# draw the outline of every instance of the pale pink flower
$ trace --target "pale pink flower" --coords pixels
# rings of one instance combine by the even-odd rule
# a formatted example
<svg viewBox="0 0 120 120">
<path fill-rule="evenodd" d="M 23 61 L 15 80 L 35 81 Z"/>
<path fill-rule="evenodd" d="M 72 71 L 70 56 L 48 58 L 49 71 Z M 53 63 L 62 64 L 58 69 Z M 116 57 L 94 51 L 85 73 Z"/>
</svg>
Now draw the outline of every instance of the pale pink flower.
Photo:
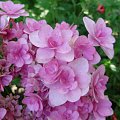
<svg viewBox="0 0 120 120">
<path fill-rule="evenodd" d="M 0 120 L 2 120 L 4 117 L 6 113 L 6 109 L 4 108 L 0 108 Z"/>
<path fill-rule="evenodd" d="M 70 44 L 73 45 L 76 40 L 79 36 L 79 33 L 77 29 L 77 25 L 71 25 L 63 21 L 61 24 L 57 23 L 56 26 L 56 28 L 58 28 L 62 30 L 71 30 L 73 32 L 72 41 L 71 39 Z"/>
<path fill-rule="evenodd" d="M 24 5 L 20 4 L 15 4 L 11 1 L 8 1 L 4 2 L 0 2 L 0 6 L 1 10 L 0 11 L 0 17 L 2 15 L 6 15 L 10 17 L 11 18 L 17 18 L 21 16 L 28 16 L 29 14 L 23 9 L 24 7 Z"/>
<path fill-rule="evenodd" d="M 81 91 L 81 96 L 84 96 L 89 90 L 89 88 L 91 80 L 91 76 L 89 72 L 89 64 L 87 60 L 85 58 L 81 57 L 81 58 L 76 59 L 68 64 L 73 70 L 75 74 L 76 77 L 75 77 L 78 83 L 78 85 Z"/>
<path fill-rule="evenodd" d="M 71 47 L 69 42 L 71 41 L 73 33 L 71 30 L 63 30 L 56 28 L 53 30 L 52 27 L 46 24 L 41 27 L 41 29 L 31 33 L 29 36 L 30 41 L 34 46 L 39 47 L 36 54 L 36 61 L 39 63 L 46 63 L 48 62 L 55 56 L 57 59 L 69 62 L 73 60 L 74 58 L 74 52 L 72 48 Z"/>
<path fill-rule="evenodd" d="M 47 24 L 45 20 L 36 21 L 35 19 L 30 18 L 26 18 L 26 22 L 24 30 L 25 33 L 30 34 L 32 32 L 39 30 L 42 26 Z"/>
<path fill-rule="evenodd" d="M 108 57 L 111 59 L 113 58 L 114 54 L 113 43 L 115 43 L 115 39 L 112 35 L 112 31 L 111 28 L 107 27 L 106 28 L 106 24 L 105 21 L 101 18 L 98 19 L 96 23 L 94 21 L 87 17 L 84 17 L 83 20 L 86 28 L 89 33 L 88 38 L 88 39 L 92 41 L 94 46 L 100 46 Z"/>
<path fill-rule="evenodd" d="M 89 41 L 87 37 L 83 35 L 79 37 L 75 42 L 74 46 L 75 58 L 78 58 L 83 57 L 87 59 L 90 63 L 96 64 L 100 61 L 100 57 L 96 50 L 95 51 L 95 46 L 94 48 L 91 42 L 92 41 Z"/>
<path fill-rule="evenodd" d="M 59 80 L 56 84 L 52 85 L 51 85 L 49 93 L 49 96 L 50 104 L 54 106 L 58 106 L 63 104 L 67 101 L 73 102 L 77 101 L 80 97 L 81 93 L 79 88 L 77 88 L 77 81 L 75 81 L 75 75 L 73 71 L 70 67 L 66 66 L 61 66 L 61 72 L 59 76 L 58 75 L 58 80 Z M 56 100 L 55 98 L 56 95 Z"/>
<path fill-rule="evenodd" d="M 90 91 L 92 95 L 97 102 L 98 98 L 104 98 L 104 92 L 106 89 L 106 85 L 108 80 L 108 76 L 104 75 L 105 73 L 105 69 L 104 65 L 100 65 L 102 66 L 99 66 L 95 72 L 94 71 L 92 75 L 91 86 L 91 91 Z"/>
<path fill-rule="evenodd" d="M 7 55 L 7 61 L 8 61 L 12 64 L 13 64 L 18 67 L 21 67 L 25 64 L 30 64 L 32 61 L 32 57 L 29 52 L 29 47 L 27 43 L 27 40 L 24 38 L 20 38 L 19 40 L 15 42 L 15 41 L 8 42 L 7 47 L 7 52 L 8 50 Z"/>
<path fill-rule="evenodd" d="M 60 68 L 59 62 L 55 59 L 54 59 L 49 62 L 43 65 L 44 66 L 40 69 L 39 74 L 43 83 L 48 84 L 52 84 L 56 82 L 57 80 L 57 78 L 60 73 L 59 66 Z"/>
<path fill-rule="evenodd" d="M 78 101 L 80 98 L 80 97 L 85 95 L 85 93 L 86 95 L 89 89 L 89 86 L 91 78 L 89 74 L 86 72 L 88 72 L 88 68 L 89 68 L 87 60 L 84 58 L 79 58 L 81 59 L 76 59 L 76 60 L 68 64 L 68 66 L 66 65 L 60 67 L 61 72 L 57 79 L 59 80 L 54 84 L 53 83 L 50 87 L 49 85 L 50 88 L 49 93 L 49 101 L 51 106 L 58 106 L 63 104 L 67 102 L 67 101 L 74 102 Z"/>
<path fill-rule="evenodd" d="M 34 112 L 35 111 L 36 112 L 40 110 L 42 111 L 43 109 L 43 107 L 40 96 L 36 94 L 32 93 L 26 94 L 26 97 L 23 99 L 22 103 L 27 105 L 27 107 L 29 110 Z"/>
</svg>

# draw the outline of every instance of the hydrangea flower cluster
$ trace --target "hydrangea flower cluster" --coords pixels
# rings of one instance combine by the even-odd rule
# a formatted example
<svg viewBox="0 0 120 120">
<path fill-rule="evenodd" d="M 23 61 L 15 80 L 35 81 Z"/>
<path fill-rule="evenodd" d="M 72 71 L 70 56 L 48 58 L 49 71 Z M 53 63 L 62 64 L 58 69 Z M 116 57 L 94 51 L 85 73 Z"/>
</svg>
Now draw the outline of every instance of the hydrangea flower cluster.
<svg viewBox="0 0 120 120">
<path fill-rule="evenodd" d="M 98 67 L 94 67 L 102 60 L 100 56 L 95 47 L 101 47 L 104 52 L 108 57 L 108 58 L 112 59 L 114 55 L 114 50 L 113 45 L 115 41 L 114 37 L 112 36 L 112 32 L 111 28 L 107 27 L 104 20 L 100 18 L 95 22 L 88 17 L 84 17 L 83 20 L 85 26 L 88 32 L 88 36 L 80 35 L 77 29 L 77 25 L 69 25 L 67 22 L 57 23 L 54 28 L 52 27 L 44 20 L 37 21 L 31 18 L 26 18 L 25 22 L 14 22 L 15 19 L 21 16 L 28 16 L 28 13 L 24 9 L 24 5 L 18 4 L 14 4 L 12 1 L 0 2 L 0 36 L 1 40 L 0 49 L 0 112 L 0 120 L 57 120 L 105 120 L 107 116 L 113 115 L 112 105 L 108 98 L 104 93 L 106 89 L 106 85 L 108 81 L 108 76 L 105 75 L 105 68 L 103 64 Z M 12 82 L 15 78 L 19 78 L 20 82 L 17 88 L 21 87 L 25 89 L 22 95 L 18 93 L 14 94 L 6 93 L 7 86 L 12 86 Z"/>
</svg>

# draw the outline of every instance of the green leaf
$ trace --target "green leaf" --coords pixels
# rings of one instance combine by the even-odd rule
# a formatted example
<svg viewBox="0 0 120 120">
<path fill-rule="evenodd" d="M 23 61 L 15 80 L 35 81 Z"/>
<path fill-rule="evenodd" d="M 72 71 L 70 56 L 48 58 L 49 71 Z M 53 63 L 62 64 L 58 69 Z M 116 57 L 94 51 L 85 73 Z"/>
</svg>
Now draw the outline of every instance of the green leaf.
<svg viewBox="0 0 120 120">
<path fill-rule="evenodd" d="M 12 80 L 12 84 L 17 85 L 17 87 L 20 83 L 21 78 L 20 77 L 16 77 L 16 78 Z"/>
</svg>

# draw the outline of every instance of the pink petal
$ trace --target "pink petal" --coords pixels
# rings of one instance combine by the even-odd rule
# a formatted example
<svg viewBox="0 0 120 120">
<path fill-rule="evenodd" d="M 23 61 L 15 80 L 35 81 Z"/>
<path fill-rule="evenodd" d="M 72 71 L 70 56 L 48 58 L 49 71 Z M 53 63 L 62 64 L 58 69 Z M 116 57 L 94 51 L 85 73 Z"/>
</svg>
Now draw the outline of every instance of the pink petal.
<svg viewBox="0 0 120 120">
<path fill-rule="evenodd" d="M 64 94 L 60 94 L 59 91 L 58 93 L 56 89 L 50 89 L 49 94 L 49 99 L 50 105 L 55 106 L 59 106 L 65 103 L 67 100 L 66 96 Z"/>
<path fill-rule="evenodd" d="M 79 75 L 77 80 L 80 88 L 83 89 L 87 88 L 89 85 L 91 81 L 91 75 L 86 73 L 83 73 L 79 74 Z"/>
<path fill-rule="evenodd" d="M 47 47 L 47 43 L 45 39 L 40 39 L 39 34 L 39 30 L 36 31 L 31 33 L 30 33 L 29 37 L 30 41 L 34 46 L 43 48 L 46 47 Z"/>
<path fill-rule="evenodd" d="M 54 56 L 55 55 L 54 50 L 47 48 L 40 48 L 37 50 L 36 57 L 36 61 L 39 63 L 46 63 L 50 61 Z"/>
<path fill-rule="evenodd" d="M 95 23 L 94 21 L 87 17 L 83 17 L 83 21 L 88 32 L 92 35 L 96 34 L 94 33 Z"/>
<path fill-rule="evenodd" d="M 53 31 L 53 28 L 50 26 L 49 25 L 44 25 L 40 30 L 38 34 L 39 34 L 39 38 L 40 38 L 41 43 L 47 43 L 48 42 L 48 40 L 50 38 Z M 46 46 L 42 46 L 47 44 L 42 44 L 39 46 L 42 47 L 42 48 Z M 47 47 L 47 46 L 46 47 Z"/>
<path fill-rule="evenodd" d="M 24 60 L 21 58 L 20 58 L 16 60 L 15 65 L 18 67 L 22 67 L 24 64 Z"/>
<path fill-rule="evenodd" d="M 8 86 L 12 80 L 13 76 L 12 78 L 12 75 L 7 75 L 5 76 L 4 76 L 2 81 L 4 86 Z"/>
<path fill-rule="evenodd" d="M 89 65 L 87 60 L 86 59 L 82 57 L 83 58 L 79 58 L 70 63 L 69 64 L 70 67 L 72 67 L 76 74 L 87 73 L 89 69 Z"/>
<path fill-rule="evenodd" d="M 105 21 L 101 18 L 99 18 L 96 23 L 96 29 L 100 30 L 101 29 L 106 27 Z"/>
<path fill-rule="evenodd" d="M 7 109 L 1 108 L 0 109 L 0 120 L 2 120 L 4 117 L 7 111 L 5 110 Z"/>
<path fill-rule="evenodd" d="M 105 73 L 105 66 L 104 65 L 100 65 L 97 70 L 96 73 L 100 75 L 98 76 L 103 76 Z"/>
<path fill-rule="evenodd" d="M 5 15 L 4 15 L 0 17 L 0 29 L 2 30 L 6 28 L 8 24 L 9 20 L 9 17 Z"/>
<path fill-rule="evenodd" d="M 99 52 L 95 52 L 94 57 L 92 61 L 89 62 L 92 64 L 96 64 L 100 62 L 101 58 L 99 54 L 97 53 Z"/>
<path fill-rule="evenodd" d="M 108 37 L 103 39 L 102 42 L 102 44 L 108 44 L 115 43 L 115 38 L 111 35 L 109 36 Z"/>
<path fill-rule="evenodd" d="M 110 60 L 111 59 L 112 59 L 114 55 L 114 49 L 110 49 L 105 47 L 102 47 L 103 50 Z"/>
<path fill-rule="evenodd" d="M 62 30 L 62 36 L 65 41 L 68 42 L 71 40 L 73 33 L 71 30 Z"/>
<path fill-rule="evenodd" d="M 79 100 L 81 96 L 81 90 L 79 88 L 75 88 L 77 89 L 72 90 L 68 93 L 67 93 L 66 97 L 67 95 L 67 100 L 71 102 L 75 102 Z"/>
<path fill-rule="evenodd" d="M 60 53 L 67 53 L 71 51 L 71 47 L 70 47 L 69 43 L 65 43 L 57 49 L 57 52 Z"/>
<path fill-rule="evenodd" d="M 89 86 L 83 89 L 81 89 L 81 96 L 85 96 L 88 92 L 89 90 Z"/>
<path fill-rule="evenodd" d="M 88 36 L 88 40 L 91 41 L 92 45 L 95 46 L 100 46 L 98 42 L 94 37 L 89 34 Z"/>
<path fill-rule="evenodd" d="M 105 99 L 101 99 L 98 104 L 98 113 L 102 116 L 109 116 L 113 114 L 113 112 L 112 107 L 111 109 L 112 104 L 109 100 Z"/>
<path fill-rule="evenodd" d="M 63 54 L 65 53 L 59 53 L 57 52 L 55 56 L 58 60 L 66 61 L 67 62 L 71 62 L 74 58 L 74 51 L 72 49 L 70 52 Z"/>
</svg>

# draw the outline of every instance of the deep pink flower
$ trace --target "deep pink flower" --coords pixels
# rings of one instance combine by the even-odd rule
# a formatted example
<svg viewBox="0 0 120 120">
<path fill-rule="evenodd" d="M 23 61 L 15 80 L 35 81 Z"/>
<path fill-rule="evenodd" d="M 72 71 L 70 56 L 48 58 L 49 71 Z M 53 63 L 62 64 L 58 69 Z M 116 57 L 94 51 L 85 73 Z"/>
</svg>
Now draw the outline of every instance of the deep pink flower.
<svg viewBox="0 0 120 120">
<path fill-rule="evenodd" d="M 22 85 L 25 89 L 25 93 L 27 94 L 28 93 L 36 92 L 40 90 L 40 83 L 38 79 L 36 78 L 23 78 L 22 81 Z"/>
<path fill-rule="evenodd" d="M 7 57 L 7 61 L 8 61 L 12 64 L 13 64 L 18 67 L 21 67 L 25 64 L 30 64 L 32 61 L 32 57 L 29 52 L 29 47 L 26 40 L 27 39 L 21 38 L 16 42 L 14 41 L 8 42 L 7 47 L 7 52 L 8 50 Z"/>
<path fill-rule="evenodd" d="M 104 92 L 106 89 L 106 85 L 108 80 L 108 76 L 104 75 L 105 73 L 105 68 L 102 64 L 101 66 L 99 66 L 95 72 L 93 72 L 91 84 L 91 93 L 95 100 L 97 101 L 98 98 L 104 98 Z"/>
<path fill-rule="evenodd" d="M 27 105 L 27 107 L 29 110 L 34 112 L 35 111 L 36 112 L 40 110 L 42 111 L 43 109 L 43 107 L 40 96 L 36 94 L 32 93 L 26 94 L 26 97 L 23 99 L 22 103 Z"/>
<path fill-rule="evenodd" d="M 73 109 L 72 109 L 70 105 L 69 106 L 63 105 L 65 106 L 62 106 L 55 108 L 55 110 L 51 112 L 49 118 L 48 116 L 49 120 L 82 120 L 80 119 L 79 118 L 79 114 L 77 110 Z"/>
<path fill-rule="evenodd" d="M 112 35 L 112 31 L 111 28 L 107 27 L 106 26 L 106 25 L 103 19 L 101 18 L 98 19 L 96 23 L 94 21 L 87 17 L 84 17 L 83 20 L 86 28 L 89 33 L 88 38 L 88 39 L 92 41 L 94 46 L 100 46 L 108 57 L 111 59 L 112 59 L 114 55 L 113 44 L 114 42 L 115 44 L 115 39 Z"/>
<path fill-rule="evenodd" d="M 35 91 L 39 91 L 41 89 L 40 86 L 40 78 L 38 74 L 40 69 L 41 69 L 41 65 L 39 64 L 32 64 L 30 65 L 24 65 L 21 70 L 22 79 L 21 83 L 22 85 L 25 89 L 25 93 L 31 93 Z"/>
<path fill-rule="evenodd" d="M 4 108 L 5 110 L 6 108 L 6 115 L 5 113 L 4 119 L 8 119 L 13 120 L 15 118 L 19 118 L 21 115 L 22 105 L 17 104 L 19 103 L 18 100 L 19 96 L 18 95 L 16 96 L 11 95 L 13 94 L 8 95 L 5 97 L 1 96 L 1 93 L 0 95 L 0 107 Z"/>
<path fill-rule="evenodd" d="M 97 10 L 99 13 L 104 14 L 105 13 L 105 9 L 104 5 L 99 4 Z"/>
<path fill-rule="evenodd" d="M 8 86 L 12 80 L 13 76 L 11 75 L 0 75 L 0 91 L 4 91 L 4 86 Z"/>
<path fill-rule="evenodd" d="M 93 46 L 91 42 L 92 41 L 89 41 L 87 37 L 82 35 L 82 36 L 79 37 L 75 42 L 74 47 L 75 57 L 78 58 L 83 57 L 87 59 L 89 61 L 94 64 L 97 64 L 100 60 L 100 56 L 99 55 Z"/>
<path fill-rule="evenodd" d="M 9 68 L 10 70 L 10 66 L 9 62 L 8 62 L 4 59 L 0 59 L 0 91 L 4 91 L 4 86 L 8 86 L 12 80 L 13 78 L 12 73 L 11 75 Z"/>
<path fill-rule="evenodd" d="M 37 76 L 39 72 L 39 70 L 43 67 L 39 64 L 37 64 L 33 62 L 29 65 L 27 65 L 27 64 L 22 67 L 21 71 L 20 75 L 21 74 L 23 78 L 33 78 Z"/>
<path fill-rule="evenodd" d="M 89 114 L 91 114 L 91 113 L 93 109 L 93 105 L 91 100 L 88 96 L 84 96 L 82 97 L 81 97 L 79 101 L 76 103 L 78 107 L 78 111 L 80 115 L 80 118 L 83 120 L 88 120 Z"/>
<path fill-rule="evenodd" d="M 8 1 L 4 2 L 0 2 L 0 6 L 1 10 L 0 11 L 0 17 L 2 15 L 6 15 L 10 17 L 11 18 L 17 18 L 21 16 L 28 16 L 29 14 L 23 9 L 24 7 L 24 5 L 20 4 L 15 4 L 11 1 Z"/>
<path fill-rule="evenodd" d="M 19 22 L 19 23 L 12 22 L 12 29 L 8 32 L 12 32 L 8 34 L 12 34 L 12 38 L 18 38 L 18 39 L 22 37 L 23 33 L 24 26 L 23 22 Z"/>
<path fill-rule="evenodd" d="M 0 120 L 2 120 L 4 117 L 6 113 L 6 109 L 2 108 L 0 108 Z"/>
</svg>

